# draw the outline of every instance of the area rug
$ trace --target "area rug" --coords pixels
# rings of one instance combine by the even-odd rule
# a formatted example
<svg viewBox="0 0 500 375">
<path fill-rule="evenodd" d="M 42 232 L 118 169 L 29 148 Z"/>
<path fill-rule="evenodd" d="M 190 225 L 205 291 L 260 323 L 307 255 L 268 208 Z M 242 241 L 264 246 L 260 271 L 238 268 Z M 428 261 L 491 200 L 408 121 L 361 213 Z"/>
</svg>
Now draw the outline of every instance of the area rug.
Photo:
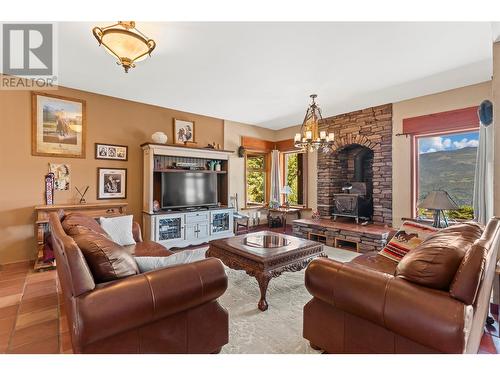
<svg viewBox="0 0 500 375">
<path fill-rule="evenodd" d="M 223 347 L 222 353 L 231 354 L 290 354 L 295 353 L 312 354 L 321 352 L 312 349 L 307 341 L 302 336 L 303 307 L 311 298 L 304 285 L 304 278 L 305 270 L 298 272 L 286 272 L 270 281 L 267 293 L 268 311 L 262 312 L 257 307 L 257 303 L 260 297 L 259 289 L 255 278 L 249 276 L 243 271 L 232 270 L 226 267 L 229 285 L 227 291 L 219 300 L 229 313 L 229 343 Z M 343 262 L 349 261 L 360 254 L 352 252 L 325 246 L 325 251 L 330 258 Z"/>
</svg>

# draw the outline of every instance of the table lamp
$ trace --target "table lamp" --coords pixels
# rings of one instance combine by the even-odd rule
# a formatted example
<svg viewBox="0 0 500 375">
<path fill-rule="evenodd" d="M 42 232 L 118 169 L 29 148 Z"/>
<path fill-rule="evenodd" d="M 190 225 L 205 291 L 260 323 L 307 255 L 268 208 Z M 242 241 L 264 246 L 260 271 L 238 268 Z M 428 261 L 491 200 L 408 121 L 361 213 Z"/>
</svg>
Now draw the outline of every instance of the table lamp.
<svg viewBox="0 0 500 375">
<path fill-rule="evenodd" d="M 440 190 L 435 191 L 431 191 L 426 197 L 418 206 L 418 208 L 430 209 L 434 211 L 434 219 L 433 226 L 437 228 L 442 228 L 448 226 L 448 221 L 444 210 L 454 210 L 458 209 L 458 206 L 446 191 Z"/>
<path fill-rule="evenodd" d="M 281 189 L 281 193 L 284 194 L 285 194 L 285 206 L 288 208 L 290 205 L 288 199 L 288 195 L 292 193 L 292 189 L 287 185 L 286 185 Z"/>
</svg>

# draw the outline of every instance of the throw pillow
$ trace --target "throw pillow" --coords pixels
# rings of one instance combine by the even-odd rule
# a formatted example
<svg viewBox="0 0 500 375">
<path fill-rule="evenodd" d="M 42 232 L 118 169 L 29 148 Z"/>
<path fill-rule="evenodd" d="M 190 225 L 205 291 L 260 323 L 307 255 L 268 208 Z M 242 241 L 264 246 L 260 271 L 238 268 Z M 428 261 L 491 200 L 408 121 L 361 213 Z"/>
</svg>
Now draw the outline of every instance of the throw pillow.
<svg viewBox="0 0 500 375">
<path fill-rule="evenodd" d="M 100 222 L 102 228 L 110 237 L 112 241 L 122 246 L 131 245 L 136 243 L 134 239 L 132 230 L 133 216 L 131 215 L 127 215 L 125 216 L 120 216 L 107 218 L 101 217 Z"/>
<path fill-rule="evenodd" d="M 194 250 L 184 250 L 166 257 L 135 257 L 135 260 L 141 273 L 163 268 L 171 267 L 177 265 L 190 263 L 205 259 L 205 254 L 207 249 L 196 249 Z"/>
<path fill-rule="evenodd" d="M 73 236 L 74 240 L 82 252 L 92 273 L 96 283 L 106 282 L 133 275 L 138 274 L 139 271 L 134 259 L 123 247 L 110 240 L 104 236 L 94 232 Z"/>
<path fill-rule="evenodd" d="M 398 262 L 411 250 L 418 246 L 427 238 L 431 235 L 437 232 L 437 229 L 431 226 L 426 225 L 410 221 L 405 221 L 390 241 L 379 253 L 379 254 L 392 260 Z"/>
</svg>

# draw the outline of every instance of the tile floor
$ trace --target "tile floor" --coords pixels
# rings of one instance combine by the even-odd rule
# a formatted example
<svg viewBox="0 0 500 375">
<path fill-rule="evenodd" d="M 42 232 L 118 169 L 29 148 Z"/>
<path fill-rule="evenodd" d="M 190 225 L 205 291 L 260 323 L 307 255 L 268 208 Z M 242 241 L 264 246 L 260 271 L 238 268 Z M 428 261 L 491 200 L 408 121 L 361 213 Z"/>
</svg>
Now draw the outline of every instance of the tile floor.
<svg viewBox="0 0 500 375">
<path fill-rule="evenodd" d="M 71 345 L 67 321 L 58 283 L 56 270 L 38 273 L 33 272 L 31 262 L 22 262 L 2 266 L 0 270 L 0 353 L 50 354 L 61 353 L 72 353 Z"/>
<path fill-rule="evenodd" d="M 50 354 L 61 353 L 72 353 L 71 344 L 67 320 L 56 271 L 49 271 L 38 273 L 33 272 L 31 261 L 5 265 L 0 268 L 0 353 Z M 500 344 L 498 314 L 498 306 L 494 306 L 496 311 L 494 324 L 485 328 L 479 352 L 481 354 L 495 354 L 500 353 Z"/>
</svg>

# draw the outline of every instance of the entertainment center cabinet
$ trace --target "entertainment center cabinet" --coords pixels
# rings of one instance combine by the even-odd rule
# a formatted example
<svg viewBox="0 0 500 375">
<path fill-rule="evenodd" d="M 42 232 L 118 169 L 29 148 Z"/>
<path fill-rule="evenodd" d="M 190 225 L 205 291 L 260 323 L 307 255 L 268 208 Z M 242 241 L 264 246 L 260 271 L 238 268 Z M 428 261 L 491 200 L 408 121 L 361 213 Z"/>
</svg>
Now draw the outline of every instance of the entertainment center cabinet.
<svg viewBox="0 0 500 375">
<path fill-rule="evenodd" d="M 234 209 L 228 206 L 229 198 L 228 177 L 229 167 L 229 158 L 232 151 L 208 149 L 150 143 L 141 145 L 143 152 L 143 229 L 145 239 L 155 241 L 169 248 L 203 244 L 214 239 L 219 239 L 233 236 L 233 217 Z M 191 185 L 191 190 L 177 185 L 171 181 L 187 181 L 186 185 Z M 189 204 L 197 200 L 209 200 L 211 204 Z M 177 206 L 168 206 L 176 201 L 182 202 Z M 175 199 L 169 196 L 170 192 L 176 195 Z M 219 164 L 216 170 L 210 167 Z M 155 200 L 160 207 L 154 205 Z"/>
</svg>

